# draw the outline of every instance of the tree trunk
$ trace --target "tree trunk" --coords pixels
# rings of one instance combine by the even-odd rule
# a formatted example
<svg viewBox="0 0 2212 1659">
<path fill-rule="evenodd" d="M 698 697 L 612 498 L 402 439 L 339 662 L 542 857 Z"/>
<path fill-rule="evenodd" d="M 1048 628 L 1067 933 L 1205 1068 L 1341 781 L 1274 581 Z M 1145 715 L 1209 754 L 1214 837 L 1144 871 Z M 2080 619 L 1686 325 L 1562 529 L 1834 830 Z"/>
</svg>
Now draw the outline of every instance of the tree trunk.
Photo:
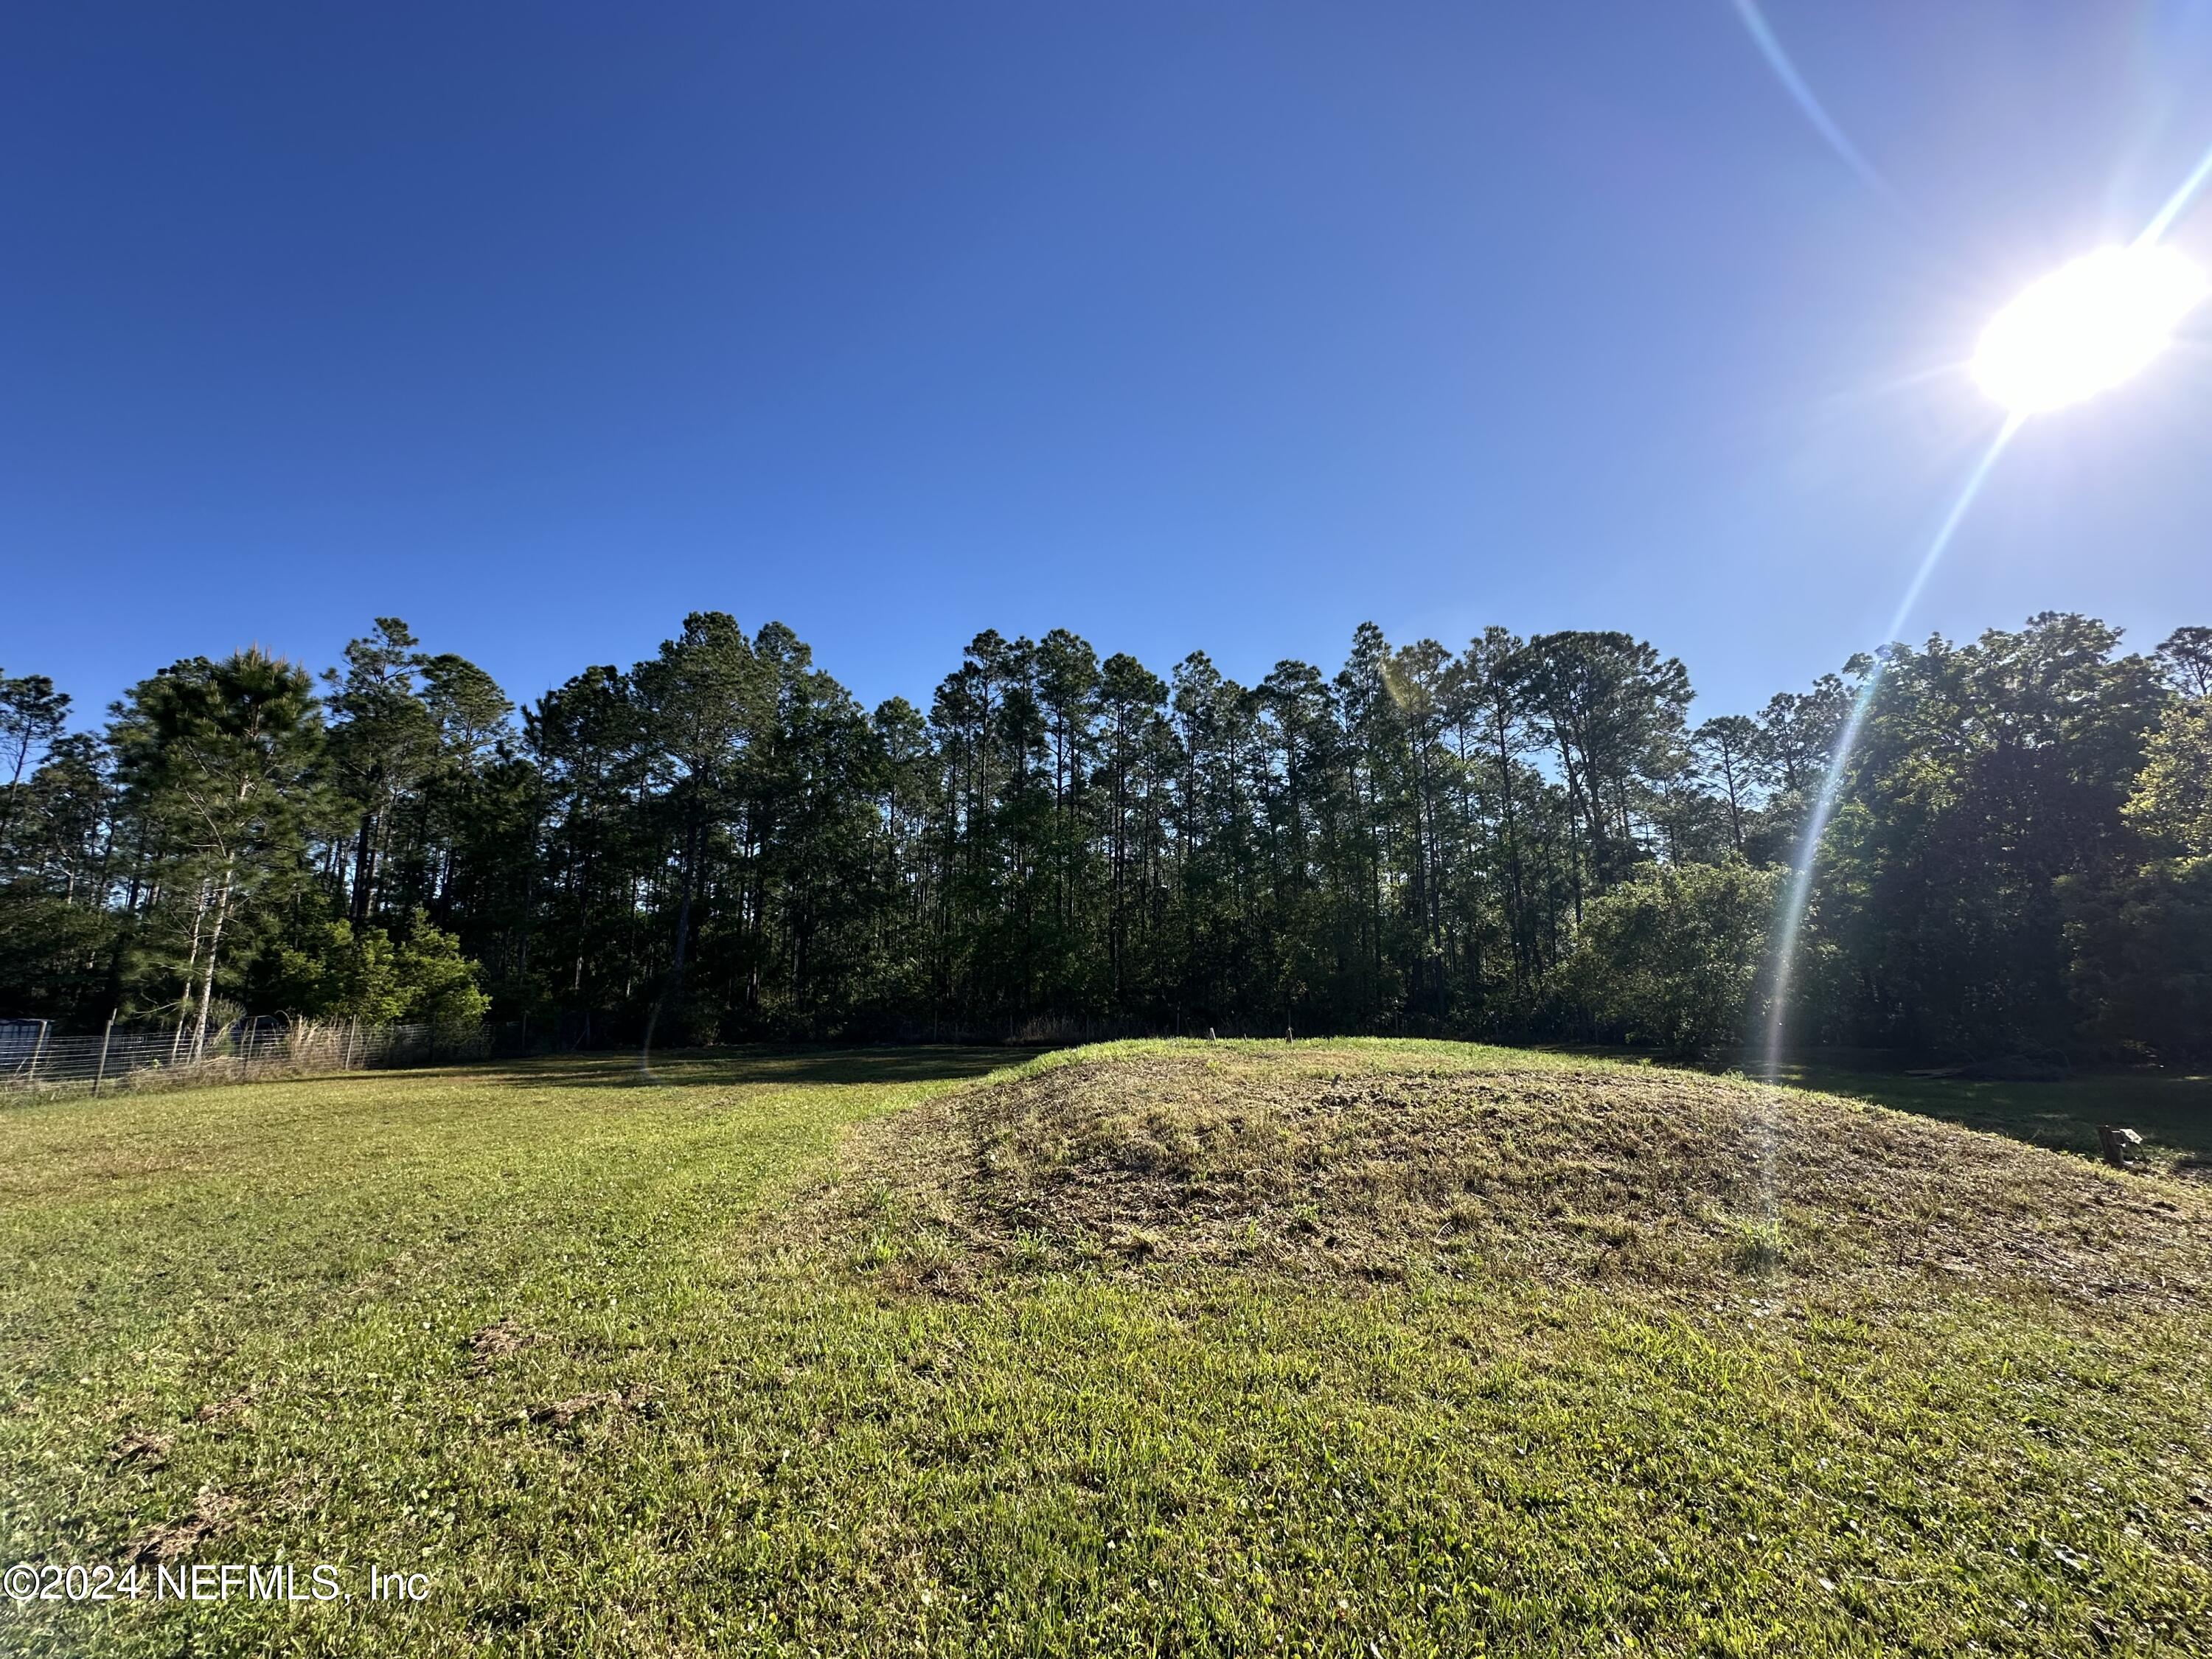
<svg viewBox="0 0 2212 1659">
<path fill-rule="evenodd" d="M 366 922 L 369 913 L 369 901 L 374 860 L 374 843 L 375 815 L 373 811 L 364 810 L 356 834 L 354 876 L 349 906 L 350 919 L 356 927 Z"/>
<path fill-rule="evenodd" d="M 196 1025 L 191 1052 L 195 1060 L 204 1057 L 213 981 L 216 975 L 221 939 L 224 930 L 232 895 L 235 854 L 226 859 L 212 928 L 210 934 L 196 1017 Z"/>
<path fill-rule="evenodd" d="M 191 1017 L 191 1005 L 194 991 L 194 977 L 198 969 L 203 930 L 208 908 L 208 885 L 204 880 L 200 884 L 198 902 L 195 910 L 187 961 L 179 999 L 178 1019 L 170 1049 L 170 1063 L 174 1064 L 182 1048 L 185 1029 Z"/>
</svg>

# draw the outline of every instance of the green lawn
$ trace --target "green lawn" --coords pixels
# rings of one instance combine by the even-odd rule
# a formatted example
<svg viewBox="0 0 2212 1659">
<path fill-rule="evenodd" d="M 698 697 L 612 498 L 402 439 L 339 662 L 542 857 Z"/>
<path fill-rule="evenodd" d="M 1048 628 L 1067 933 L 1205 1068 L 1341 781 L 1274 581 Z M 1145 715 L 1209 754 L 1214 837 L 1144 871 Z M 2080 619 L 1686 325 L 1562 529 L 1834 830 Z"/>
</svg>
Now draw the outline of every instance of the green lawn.
<svg viewBox="0 0 2212 1659">
<path fill-rule="evenodd" d="M 939 1049 L 681 1058 L 644 1083 L 622 1061 L 579 1060 L 33 1105 L 0 1114 L 0 1562 L 168 1563 L 332 1563 L 351 1601 L 0 1605 L 0 1653 L 222 1654 L 2183 1653 L 2212 1647 L 2212 1322 L 2200 1305 L 2097 1304 L 1954 1274 L 1825 1279 L 1817 1261 L 1689 1282 L 1520 1271 L 1509 1254 L 1441 1248 L 1371 1280 L 1162 1261 L 1124 1266 L 1002 1254 L 934 1291 L 897 1264 L 948 1247 L 889 1186 L 864 1194 L 873 1220 L 846 1233 L 819 1194 L 848 1125 L 881 1143 L 893 1112 L 981 1076 L 1002 1053 Z M 1549 1061 L 1453 1044 L 1298 1044 L 1297 1074 L 1485 1077 Z M 420 1603 L 368 1599 L 369 1569 L 427 1575 Z M 1218 1046 L 1268 1087 L 1284 1085 L 1266 1044 Z M 1206 1045 L 1134 1045 L 1127 1054 L 1212 1054 Z M 2123 1198 L 2149 1182 L 2090 1172 Z"/>
</svg>

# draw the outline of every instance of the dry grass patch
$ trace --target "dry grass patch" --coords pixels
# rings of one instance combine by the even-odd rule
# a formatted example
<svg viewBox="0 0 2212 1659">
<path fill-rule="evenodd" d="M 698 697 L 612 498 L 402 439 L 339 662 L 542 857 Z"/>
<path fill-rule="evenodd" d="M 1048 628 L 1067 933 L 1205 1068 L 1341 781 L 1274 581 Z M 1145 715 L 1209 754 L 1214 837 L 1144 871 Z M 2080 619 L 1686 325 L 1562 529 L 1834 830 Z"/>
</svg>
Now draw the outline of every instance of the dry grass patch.
<svg viewBox="0 0 2212 1659">
<path fill-rule="evenodd" d="M 191 1554 L 202 1543 L 229 1529 L 240 1506 L 238 1499 L 208 1486 L 201 1487 L 189 1512 L 177 1519 L 154 1526 L 136 1540 L 129 1559 L 138 1565 L 163 1563 Z"/>
<path fill-rule="evenodd" d="M 480 1377 L 489 1373 L 497 1360 L 538 1346 L 547 1340 L 542 1334 L 528 1330 L 511 1317 L 501 1319 L 472 1332 L 464 1344 L 471 1356 L 469 1375 Z"/>
<path fill-rule="evenodd" d="M 566 1430 L 583 1418 L 602 1411 L 653 1414 L 653 1401 L 648 1390 L 633 1385 L 623 1389 L 593 1392 L 532 1408 L 526 1414 L 532 1422 Z"/>
</svg>

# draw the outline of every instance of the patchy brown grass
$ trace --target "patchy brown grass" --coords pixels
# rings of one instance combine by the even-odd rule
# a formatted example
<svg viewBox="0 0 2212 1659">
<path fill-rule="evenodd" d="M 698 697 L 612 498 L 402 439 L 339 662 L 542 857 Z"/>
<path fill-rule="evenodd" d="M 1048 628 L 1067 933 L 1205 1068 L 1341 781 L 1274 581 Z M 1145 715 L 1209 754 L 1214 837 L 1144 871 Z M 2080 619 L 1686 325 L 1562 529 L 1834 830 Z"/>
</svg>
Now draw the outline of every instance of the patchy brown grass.
<svg viewBox="0 0 2212 1659">
<path fill-rule="evenodd" d="M 527 1414 L 531 1421 L 558 1429 L 568 1429 L 582 1418 L 601 1411 L 653 1414 L 653 1401 L 648 1390 L 634 1386 L 617 1390 L 597 1391 L 534 1407 Z"/>
<path fill-rule="evenodd" d="M 111 1465 L 118 1467 L 134 1463 L 149 1472 L 167 1465 L 174 1437 L 149 1431 L 138 1431 L 126 1433 L 110 1448 L 109 1459 Z"/>
<path fill-rule="evenodd" d="M 135 1540 L 129 1559 L 138 1564 L 158 1564 L 189 1555 L 203 1542 L 229 1529 L 240 1505 L 238 1500 L 210 1486 L 201 1487 L 191 1510 L 184 1516 L 153 1527 Z"/>
<path fill-rule="evenodd" d="M 249 1408 L 257 1396 L 258 1389 L 247 1388 L 203 1405 L 193 1414 L 192 1421 L 202 1424 L 216 1423 L 236 1416 Z"/>
<path fill-rule="evenodd" d="M 1124 1263 L 1237 1265 L 1312 1278 L 1395 1279 L 1426 1268 L 1501 1270 L 1546 1279 L 1632 1280 L 1657 1291 L 1771 1273 L 1804 1282 L 1939 1276 L 1994 1294 L 2024 1290 L 2140 1309 L 2193 1305 L 2212 1272 L 2212 1200 L 2187 1183 L 2106 1170 L 2081 1160 L 1845 1099 L 1650 1067 L 1531 1061 L 1487 1050 L 1487 1064 L 1382 1064 L 1360 1050 L 1223 1045 L 1221 1051 L 1104 1054 L 938 1098 L 860 1130 L 826 1210 L 894 1284 L 960 1297 L 990 1268 Z"/>
<path fill-rule="evenodd" d="M 471 1333 L 464 1344 L 472 1358 L 468 1374 L 478 1377 L 489 1373 L 496 1360 L 540 1345 L 546 1340 L 542 1334 L 528 1330 L 510 1316 L 489 1324 Z"/>
</svg>

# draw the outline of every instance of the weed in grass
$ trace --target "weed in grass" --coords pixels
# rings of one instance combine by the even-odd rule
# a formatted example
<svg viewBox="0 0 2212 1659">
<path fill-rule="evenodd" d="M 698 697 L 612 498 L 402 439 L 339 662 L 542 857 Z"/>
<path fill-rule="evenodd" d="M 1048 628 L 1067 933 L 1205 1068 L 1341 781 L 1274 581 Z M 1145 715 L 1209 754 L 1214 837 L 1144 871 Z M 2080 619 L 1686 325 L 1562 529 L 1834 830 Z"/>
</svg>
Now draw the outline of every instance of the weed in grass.
<svg viewBox="0 0 2212 1659">
<path fill-rule="evenodd" d="M 1778 1218 L 1757 1221 L 1741 1221 L 1735 1224 L 1733 1255 L 1734 1265 L 1740 1273 L 1765 1275 L 1780 1273 L 1787 1259 L 1788 1249 L 1784 1226 Z"/>
<path fill-rule="evenodd" d="M 1018 1229 L 1012 1237 L 1001 1258 L 1008 1270 L 1018 1274 L 1032 1274 L 1047 1270 L 1055 1261 L 1054 1254 L 1042 1234 L 1032 1229 Z"/>
</svg>

